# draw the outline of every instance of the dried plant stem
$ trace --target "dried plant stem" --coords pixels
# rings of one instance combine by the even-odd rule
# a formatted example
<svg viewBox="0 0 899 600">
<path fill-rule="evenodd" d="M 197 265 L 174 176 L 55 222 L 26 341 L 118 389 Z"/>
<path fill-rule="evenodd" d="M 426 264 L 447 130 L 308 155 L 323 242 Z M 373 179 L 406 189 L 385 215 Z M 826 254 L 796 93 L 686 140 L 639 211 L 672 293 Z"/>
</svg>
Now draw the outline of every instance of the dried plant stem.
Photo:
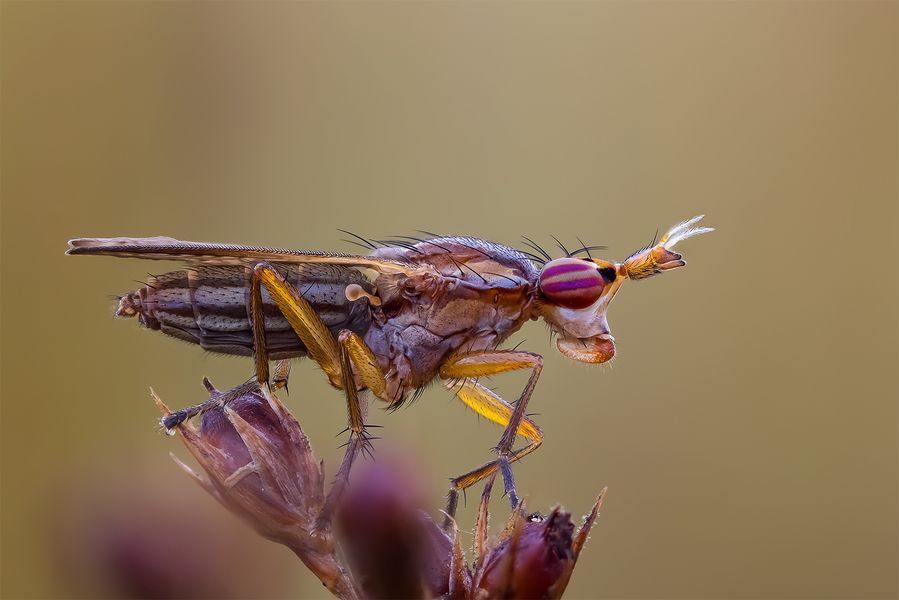
<svg viewBox="0 0 899 600">
<path fill-rule="evenodd" d="M 291 549 L 303 563 L 322 583 L 334 596 L 343 600 L 360 600 L 361 596 L 350 574 L 338 561 L 333 553 L 310 552 L 309 547 L 296 547 L 291 544 Z"/>
</svg>

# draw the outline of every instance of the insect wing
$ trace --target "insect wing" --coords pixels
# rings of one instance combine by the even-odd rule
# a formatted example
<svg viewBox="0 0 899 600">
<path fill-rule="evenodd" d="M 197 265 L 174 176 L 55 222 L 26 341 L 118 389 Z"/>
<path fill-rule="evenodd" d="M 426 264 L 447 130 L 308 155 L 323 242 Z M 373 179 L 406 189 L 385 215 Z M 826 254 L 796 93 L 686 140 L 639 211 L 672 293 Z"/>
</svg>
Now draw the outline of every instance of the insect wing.
<svg viewBox="0 0 899 600">
<path fill-rule="evenodd" d="M 187 262 L 214 265 L 243 265 L 263 261 L 292 264 L 331 264 L 367 268 L 383 273 L 403 273 L 409 275 L 418 274 L 428 269 L 422 266 L 409 264 L 398 261 L 339 253 L 325 253 L 286 249 L 228 244 L 192 242 L 166 237 L 122 238 L 81 238 L 70 240 L 67 255 L 101 255 L 158 260 L 182 260 Z"/>
</svg>

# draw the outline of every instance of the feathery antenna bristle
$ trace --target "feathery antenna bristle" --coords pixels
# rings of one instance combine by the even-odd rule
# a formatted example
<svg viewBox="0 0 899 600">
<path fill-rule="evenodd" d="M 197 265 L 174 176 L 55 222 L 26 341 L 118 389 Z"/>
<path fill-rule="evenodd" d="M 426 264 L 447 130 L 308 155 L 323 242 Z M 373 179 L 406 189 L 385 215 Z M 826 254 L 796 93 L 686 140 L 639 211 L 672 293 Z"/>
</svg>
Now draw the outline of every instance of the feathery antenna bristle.
<svg viewBox="0 0 899 600">
<path fill-rule="evenodd" d="M 660 243 L 665 249 L 671 249 L 679 242 L 692 237 L 714 231 L 714 228 L 708 227 L 692 227 L 697 223 L 704 218 L 704 215 L 700 215 L 693 218 L 673 226 L 663 237 Z"/>
</svg>

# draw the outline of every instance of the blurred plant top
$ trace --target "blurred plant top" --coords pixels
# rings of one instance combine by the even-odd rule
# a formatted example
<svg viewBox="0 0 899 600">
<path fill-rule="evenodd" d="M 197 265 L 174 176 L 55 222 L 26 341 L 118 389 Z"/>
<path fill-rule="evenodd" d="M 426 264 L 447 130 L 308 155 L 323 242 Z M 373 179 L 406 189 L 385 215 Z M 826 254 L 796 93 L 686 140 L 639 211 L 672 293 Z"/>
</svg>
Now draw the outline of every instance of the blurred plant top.
<svg viewBox="0 0 899 600">
<path fill-rule="evenodd" d="M 261 536 L 288 547 L 331 593 L 340 598 L 436 598 L 459 599 L 520 598 L 561 598 L 605 498 L 605 488 L 577 531 L 569 513 L 556 506 L 549 515 L 525 514 L 522 502 L 513 510 L 503 531 L 493 540 L 488 540 L 488 502 L 495 475 L 488 479 L 479 507 L 471 560 L 466 560 L 454 520 L 440 527 L 426 510 L 421 480 L 414 469 L 394 458 L 381 457 L 356 470 L 350 482 L 336 482 L 326 494 L 323 463 L 315 456 L 303 429 L 275 394 L 260 390 L 245 393 L 202 414 L 198 427 L 185 421 L 175 431 L 205 473 L 197 473 L 176 458 L 176 462 L 222 505 L 251 525 Z M 203 380 L 213 400 L 224 396 L 207 380 Z M 164 416 L 172 412 L 154 392 L 153 397 Z"/>
</svg>

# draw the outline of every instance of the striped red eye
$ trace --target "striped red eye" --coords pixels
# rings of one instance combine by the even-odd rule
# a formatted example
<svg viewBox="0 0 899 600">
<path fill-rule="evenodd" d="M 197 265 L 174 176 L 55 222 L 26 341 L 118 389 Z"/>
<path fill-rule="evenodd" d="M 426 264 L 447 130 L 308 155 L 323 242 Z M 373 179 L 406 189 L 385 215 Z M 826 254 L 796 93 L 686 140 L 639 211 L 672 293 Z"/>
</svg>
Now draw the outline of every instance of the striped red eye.
<svg viewBox="0 0 899 600">
<path fill-rule="evenodd" d="M 544 297 L 554 304 L 564 307 L 574 309 L 586 308 L 595 302 L 600 296 L 607 282 L 595 263 L 588 261 L 571 258 L 560 258 L 548 262 L 541 271 L 539 278 L 539 288 Z"/>
</svg>

